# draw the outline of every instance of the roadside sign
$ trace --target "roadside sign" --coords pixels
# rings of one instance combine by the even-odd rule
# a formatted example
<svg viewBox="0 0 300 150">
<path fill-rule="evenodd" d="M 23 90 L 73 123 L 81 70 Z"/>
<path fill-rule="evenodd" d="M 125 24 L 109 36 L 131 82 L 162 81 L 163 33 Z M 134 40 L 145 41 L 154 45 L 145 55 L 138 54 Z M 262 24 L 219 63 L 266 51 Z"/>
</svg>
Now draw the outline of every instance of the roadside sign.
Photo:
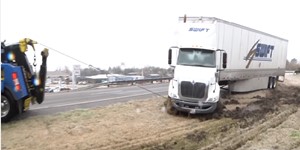
<svg viewBox="0 0 300 150">
<path fill-rule="evenodd" d="M 74 65 L 73 68 L 73 74 L 76 76 L 80 76 L 80 65 Z"/>
<path fill-rule="evenodd" d="M 80 76 L 80 70 L 74 70 L 74 75 L 76 76 Z"/>
</svg>

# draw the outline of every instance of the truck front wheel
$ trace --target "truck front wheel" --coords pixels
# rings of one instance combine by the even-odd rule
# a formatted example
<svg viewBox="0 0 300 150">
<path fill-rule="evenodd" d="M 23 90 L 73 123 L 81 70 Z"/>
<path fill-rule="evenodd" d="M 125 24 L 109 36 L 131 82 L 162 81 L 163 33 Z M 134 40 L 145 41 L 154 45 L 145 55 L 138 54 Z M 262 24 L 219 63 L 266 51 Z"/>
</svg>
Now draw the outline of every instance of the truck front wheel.
<svg viewBox="0 0 300 150">
<path fill-rule="evenodd" d="M 5 95 L 1 95 L 1 122 L 6 122 L 10 120 L 16 113 L 16 109 L 15 105 L 16 106 L 12 99 L 11 100 L 10 96 Z"/>
<path fill-rule="evenodd" d="M 223 101 L 222 103 L 220 99 L 217 103 L 216 109 L 215 112 L 218 113 L 223 113 L 223 109 L 226 108 L 224 104 L 223 105 Z"/>
<path fill-rule="evenodd" d="M 164 104 L 166 109 L 167 113 L 171 115 L 177 115 L 178 114 L 178 110 L 176 110 L 176 109 L 173 105 L 170 97 L 168 97 Z"/>
</svg>

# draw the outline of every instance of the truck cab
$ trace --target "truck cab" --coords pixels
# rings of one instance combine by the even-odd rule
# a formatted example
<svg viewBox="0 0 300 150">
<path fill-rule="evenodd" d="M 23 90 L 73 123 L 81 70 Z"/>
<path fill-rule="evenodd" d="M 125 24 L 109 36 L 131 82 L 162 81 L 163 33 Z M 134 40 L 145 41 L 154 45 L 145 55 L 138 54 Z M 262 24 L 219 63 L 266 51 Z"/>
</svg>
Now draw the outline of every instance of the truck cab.
<svg viewBox="0 0 300 150">
<path fill-rule="evenodd" d="M 188 112 L 193 114 L 198 113 L 210 113 L 214 112 L 217 107 L 220 95 L 220 87 L 218 83 L 218 79 L 217 56 L 218 51 L 211 49 L 202 48 L 184 47 L 173 47 L 169 49 L 169 63 L 174 70 L 174 78 L 170 81 L 168 93 L 168 96 L 171 101 L 172 105 L 177 110 Z"/>
<path fill-rule="evenodd" d="M 273 35 L 269 34 L 234 23 L 212 17 L 185 17 L 179 17 L 179 22 L 176 27 L 173 43 L 169 50 L 168 57 L 168 63 L 174 70 L 174 77 L 170 82 L 168 92 L 168 99 L 166 102 L 167 111 L 172 114 L 178 111 L 184 111 L 192 114 L 199 113 L 213 113 L 220 105 L 220 86 L 225 86 L 229 92 L 247 92 L 276 87 L 276 83 L 279 76 L 284 76 L 287 50 L 287 40 Z"/>
</svg>

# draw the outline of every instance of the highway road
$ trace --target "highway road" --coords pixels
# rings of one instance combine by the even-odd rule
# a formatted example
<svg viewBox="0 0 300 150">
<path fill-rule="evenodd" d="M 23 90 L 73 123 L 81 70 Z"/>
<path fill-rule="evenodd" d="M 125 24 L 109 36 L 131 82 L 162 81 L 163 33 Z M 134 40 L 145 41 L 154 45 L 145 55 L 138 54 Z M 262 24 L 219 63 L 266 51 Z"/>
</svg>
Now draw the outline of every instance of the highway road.
<svg viewBox="0 0 300 150">
<path fill-rule="evenodd" d="M 165 96 L 167 95 L 168 83 L 159 83 L 161 84 L 156 84 L 140 85 L 140 87 L 136 86 L 117 87 L 109 88 L 96 88 L 87 90 L 77 91 L 64 92 L 54 93 L 46 93 L 44 103 L 40 104 L 31 105 L 30 110 L 20 115 L 18 115 L 16 119 L 21 119 L 32 116 L 54 114 L 59 112 L 63 112 L 77 109 L 92 108 L 97 107 L 104 106 L 116 103 L 125 102 L 132 100 L 147 99 L 147 98 L 156 97 L 160 95 Z"/>
</svg>

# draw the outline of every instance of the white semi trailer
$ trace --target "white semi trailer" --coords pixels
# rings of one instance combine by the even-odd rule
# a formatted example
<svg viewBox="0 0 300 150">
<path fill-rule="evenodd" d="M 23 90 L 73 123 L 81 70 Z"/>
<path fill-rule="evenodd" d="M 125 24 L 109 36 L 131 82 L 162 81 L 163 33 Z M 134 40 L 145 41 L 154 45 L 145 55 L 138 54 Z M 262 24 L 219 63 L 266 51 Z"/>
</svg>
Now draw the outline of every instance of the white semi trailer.
<svg viewBox="0 0 300 150">
<path fill-rule="evenodd" d="M 167 110 L 170 114 L 179 111 L 185 111 L 191 113 L 211 113 L 216 110 L 220 97 L 220 86 L 227 86 L 229 91 L 238 92 L 246 92 L 269 88 L 275 88 L 279 76 L 284 76 L 287 57 L 287 48 L 288 40 L 275 36 L 253 29 L 234 23 L 211 17 L 188 17 L 179 17 L 179 23 L 175 35 L 175 44 L 169 49 L 168 62 L 174 70 L 174 77 L 170 82 L 168 92 Z"/>
</svg>

